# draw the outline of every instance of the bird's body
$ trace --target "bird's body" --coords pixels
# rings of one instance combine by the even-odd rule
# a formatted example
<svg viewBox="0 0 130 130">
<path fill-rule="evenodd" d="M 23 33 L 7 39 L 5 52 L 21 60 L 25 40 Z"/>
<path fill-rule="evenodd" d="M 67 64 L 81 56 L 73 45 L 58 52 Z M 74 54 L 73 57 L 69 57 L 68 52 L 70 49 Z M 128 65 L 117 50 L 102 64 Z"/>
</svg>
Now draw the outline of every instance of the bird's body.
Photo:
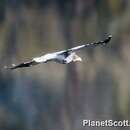
<svg viewBox="0 0 130 130">
<path fill-rule="evenodd" d="M 54 61 L 61 64 L 67 64 L 71 62 L 77 57 L 78 59 L 78 57 L 75 52 L 70 53 L 68 52 L 69 53 L 65 52 L 58 53 L 60 52 L 53 52 L 55 53 L 45 54 L 44 56 L 33 58 L 33 62 L 34 61 L 38 63 L 42 63 L 41 62 L 45 63 L 50 61 Z"/>
<path fill-rule="evenodd" d="M 46 63 L 50 61 L 54 61 L 61 64 L 67 64 L 72 62 L 81 61 L 83 60 L 77 55 L 76 54 L 75 52 L 83 48 L 87 47 L 91 47 L 99 45 L 104 45 L 108 43 L 111 39 L 112 36 L 111 35 L 103 41 L 96 42 L 90 43 L 83 45 L 79 45 L 81 46 L 74 47 L 70 49 L 65 50 L 57 52 L 49 53 L 44 55 L 40 57 L 33 58 L 31 61 L 22 63 L 17 65 L 14 65 L 14 64 L 10 67 L 5 67 L 11 69 L 15 69 L 25 67 L 30 67 L 34 65 L 36 65 L 42 63 Z"/>
</svg>

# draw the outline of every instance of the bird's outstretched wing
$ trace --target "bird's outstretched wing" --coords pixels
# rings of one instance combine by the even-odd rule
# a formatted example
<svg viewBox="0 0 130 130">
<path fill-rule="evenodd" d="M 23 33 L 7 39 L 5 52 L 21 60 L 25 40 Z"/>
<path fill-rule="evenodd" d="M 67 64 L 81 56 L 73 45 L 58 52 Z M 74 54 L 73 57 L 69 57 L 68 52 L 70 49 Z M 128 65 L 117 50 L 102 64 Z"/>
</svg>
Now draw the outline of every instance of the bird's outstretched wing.
<svg viewBox="0 0 130 130">
<path fill-rule="evenodd" d="M 79 45 L 81 46 L 74 47 L 70 49 L 65 50 L 57 52 L 44 55 L 44 56 L 33 58 L 34 59 L 28 62 L 21 63 L 17 65 L 13 64 L 11 67 L 7 67 L 5 66 L 6 69 L 13 69 L 11 70 L 19 68 L 28 67 L 39 64 L 43 62 L 46 63 L 47 61 L 58 60 L 58 61 L 61 60 L 61 61 L 75 51 L 77 51 L 81 49 L 81 48 L 88 47 L 94 47 L 98 45 L 103 45 L 107 44 L 111 39 L 112 37 L 110 34 L 105 40 L 96 42 L 90 43 L 83 45 Z"/>
<path fill-rule="evenodd" d="M 38 64 L 36 61 L 32 60 L 32 61 L 21 63 L 17 65 L 13 64 L 11 65 L 13 66 L 9 67 L 6 66 L 3 68 L 8 69 L 13 69 L 11 70 L 19 68 L 28 67 Z"/>
<path fill-rule="evenodd" d="M 66 53 L 69 52 L 67 53 L 77 51 L 85 47 L 94 47 L 98 45 L 105 45 L 111 40 L 112 36 L 113 35 L 109 35 L 105 40 L 91 43 L 89 43 L 75 47 L 68 49 L 64 51 L 61 51 L 61 53 Z"/>
</svg>

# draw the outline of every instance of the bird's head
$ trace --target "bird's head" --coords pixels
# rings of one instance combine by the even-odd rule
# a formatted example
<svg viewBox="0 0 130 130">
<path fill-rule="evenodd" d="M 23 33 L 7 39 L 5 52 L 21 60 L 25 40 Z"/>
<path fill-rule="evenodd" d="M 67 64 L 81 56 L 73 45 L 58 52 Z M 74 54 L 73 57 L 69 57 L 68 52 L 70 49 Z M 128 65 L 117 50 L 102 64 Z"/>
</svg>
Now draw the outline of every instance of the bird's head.
<svg viewBox="0 0 130 130">
<path fill-rule="evenodd" d="M 73 61 L 75 62 L 80 61 L 81 63 L 82 59 L 82 58 L 75 54 L 73 57 Z"/>
</svg>

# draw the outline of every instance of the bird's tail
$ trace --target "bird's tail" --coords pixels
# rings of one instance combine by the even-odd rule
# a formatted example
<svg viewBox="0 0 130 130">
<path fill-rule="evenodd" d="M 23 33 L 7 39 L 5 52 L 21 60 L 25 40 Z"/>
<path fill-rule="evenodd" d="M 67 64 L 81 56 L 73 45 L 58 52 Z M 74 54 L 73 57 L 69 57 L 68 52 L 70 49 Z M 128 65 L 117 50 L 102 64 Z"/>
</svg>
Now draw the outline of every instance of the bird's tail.
<svg viewBox="0 0 130 130">
<path fill-rule="evenodd" d="M 12 65 L 11 67 L 4 66 L 5 69 L 9 69 L 13 70 L 19 68 L 29 67 L 34 65 L 38 64 L 38 63 L 32 60 L 32 61 L 21 63 L 17 65 L 13 64 Z"/>
</svg>

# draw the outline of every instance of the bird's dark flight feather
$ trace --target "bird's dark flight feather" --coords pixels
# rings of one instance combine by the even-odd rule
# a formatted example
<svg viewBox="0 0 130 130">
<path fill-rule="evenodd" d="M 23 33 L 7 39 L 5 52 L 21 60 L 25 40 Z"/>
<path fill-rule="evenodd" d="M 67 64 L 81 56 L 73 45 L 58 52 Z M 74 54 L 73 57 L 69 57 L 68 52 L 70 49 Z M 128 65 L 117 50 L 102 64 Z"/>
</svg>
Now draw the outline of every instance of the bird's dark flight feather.
<svg viewBox="0 0 130 130">
<path fill-rule="evenodd" d="M 13 70 L 14 69 L 26 67 L 30 67 L 30 66 L 38 64 L 38 63 L 32 60 L 33 61 L 26 62 L 16 65 L 12 65 L 11 67 L 7 67 L 8 69 L 12 69 Z"/>
<path fill-rule="evenodd" d="M 91 43 L 88 43 L 80 46 L 74 47 L 70 49 L 65 50 L 64 53 L 67 52 L 77 51 L 81 49 L 81 48 L 88 47 L 94 47 L 98 45 L 105 45 L 111 40 L 112 36 L 110 34 L 105 40 Z"/>
</svg>

